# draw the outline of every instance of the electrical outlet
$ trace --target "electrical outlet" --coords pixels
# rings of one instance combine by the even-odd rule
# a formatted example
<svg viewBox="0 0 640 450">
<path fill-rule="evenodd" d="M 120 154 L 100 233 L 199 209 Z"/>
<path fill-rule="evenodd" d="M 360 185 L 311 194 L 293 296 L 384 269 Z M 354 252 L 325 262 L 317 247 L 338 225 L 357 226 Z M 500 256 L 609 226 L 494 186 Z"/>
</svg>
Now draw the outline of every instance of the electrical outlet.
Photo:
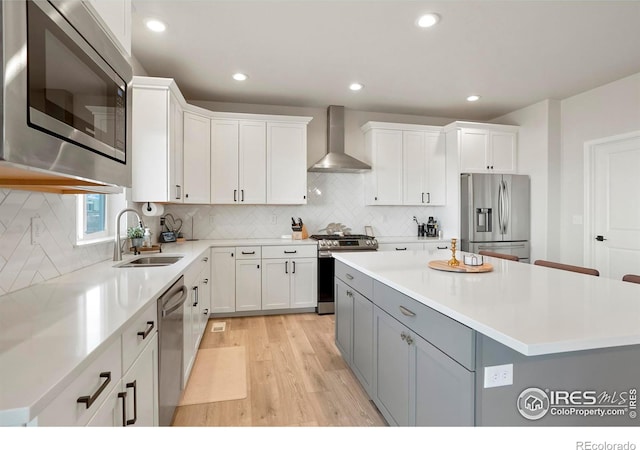
<svg viewBox="0 0 640 450">
<path fill-rule="evenodd" d="M 36 245 L 40 244 L 40 240 L 44 232 L 44 225 L 42 220 L 39 216 L 31 217 L 31 244 Z"/>
<path fill-rule="evenodd" d="M 513 364 L 508 364 L 504 365 L 484 367 L 484 388 L 488 388 L 511 385 L 513 384 Z"/>
</svg>

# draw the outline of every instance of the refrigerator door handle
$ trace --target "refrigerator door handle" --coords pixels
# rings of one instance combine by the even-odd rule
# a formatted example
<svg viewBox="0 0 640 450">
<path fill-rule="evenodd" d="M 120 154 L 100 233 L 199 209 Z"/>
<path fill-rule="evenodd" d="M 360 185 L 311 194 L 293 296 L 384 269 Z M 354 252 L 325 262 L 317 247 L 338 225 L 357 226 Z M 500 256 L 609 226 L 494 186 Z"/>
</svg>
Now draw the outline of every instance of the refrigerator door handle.
<svg viewBox="0 0 640 450">
<path fill-rule="evenodd" d="M 503 229 L 503 222 L 504 224 L 503 217 L 503 186 L 502 181 L 500 181 L 498 191 L 498 222 L 500 234 L 504 234 Z"/>
<path fill-rule="evenodd" d="M 510 204 L 509 197 L 509 193 L 507 183 L 503 180 L 503 208 L 504 212 L 503 217 L 504 222 L 503 223 L 503 234 L 507 234 L 507 227 L 509 223 L 509 218 L 510 214 L 509 205 Z"/>
</svg>

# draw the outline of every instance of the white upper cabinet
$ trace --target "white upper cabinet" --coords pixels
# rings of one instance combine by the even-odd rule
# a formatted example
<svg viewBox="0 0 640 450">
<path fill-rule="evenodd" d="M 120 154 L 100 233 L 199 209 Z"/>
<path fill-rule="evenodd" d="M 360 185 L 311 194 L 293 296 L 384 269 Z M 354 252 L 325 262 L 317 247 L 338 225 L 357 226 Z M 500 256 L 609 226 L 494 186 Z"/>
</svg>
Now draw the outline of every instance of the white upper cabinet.
<svg viewBox="0 0 640 450">
<path fill-rule="evenodd" d="M 132 201 L 137 202 L 165 202 L 182 203 L 184 194 L 183 177 L 183 107 L 184 99 L 172 79 L 141 77 L 134 77 L 132 87 L 132 121 L 134 125 L 132 131 Z"/>
<path fill-rule="evenodd" d="M 302 117 L 296 122 L 267 122 L 267 158 L 266 162 L 267 204 L 307 204 L 307 124 L 311 119 Z"/>
<path fill-rule="evenodd" d="M 457 129 L 454 140 L 456 138 L 460 166 L 458 171 L 472 173 L 517 173 L 517 126 L 486 124 L 463 122 L 456 122 L 446 127 L 450 130 Z M 454 136 L 450 132 L 448 136 Z"/>
<path fill-rule="evenodd" d="M 446 177 L 445 164 L 446 159 L 444 137 L 440 127 L 404 124 L 369 122 L 361 128 L 365 134 L 365 144 L 371 157 L 372 170 L 367 176 L 365 203 L 369 205 L 444 205 Z"/>
<path fill-rule="evenodd" d="M 115 44 L 119 46 L 127 55 L 131 55 L 131 30 L 132 8 L 131 0 L 86 0 L 84 5 L 88 5 L 88 10 L 96 17 L 103 27 L 108 33 Z"/>
<path fill-rule="evenodd" d="M 366 145 L 370 152 L 372 169 L 367 175 L 368 180 L 367 184 L 366 205 L 402 205 L 403 191 L 402 173 L 403 169 L 402 158 L 403 134 L 402 130 L 372 129 L 365 136 Z"/>
<path fill-rule="evenodd" d="M 134 77 L 133 84 L 132 181 L 132 200 L 136 202 L 211 204 L 306 204 L 307 154 L 307 125 L 313 117 L 216 112 L 187 104 L 174 81 L 166 78 Z"/>
<path fill-rule="evenodd" d="M 444 135 L 438 131 L 427 132 L 419 131 L 403 131 L 403 205 L 444 205 L 446 201 L 445 192 L 446 173 L 445 168 L 446 160 Z"/>
<path fill-rule="evenodd" d="M 210 169 L 211 147 L 211 118 L 188 111 L 184 111 L 184 203 L 201 204 L 206 204 L 210 203 L 210 194 L 211 190 L 210 183 L 211 178 Z"/>
<path fill-rule="evenodd" d="M 211 204 L 266 204 L 266 121 L 215 119 L 212 121 L 211 184 Z"/>
</svg>

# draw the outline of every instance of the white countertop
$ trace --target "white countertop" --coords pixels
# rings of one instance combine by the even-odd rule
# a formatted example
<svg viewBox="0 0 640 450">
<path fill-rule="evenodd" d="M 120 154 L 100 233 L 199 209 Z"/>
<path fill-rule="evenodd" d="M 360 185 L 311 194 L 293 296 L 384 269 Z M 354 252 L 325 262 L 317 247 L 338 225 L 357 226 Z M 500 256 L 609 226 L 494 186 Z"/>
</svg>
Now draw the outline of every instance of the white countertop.
<svg viewBox="0 0 640 450">
<path fill-rule="evenodd" d="M 527 356 L 550 354 L 627 345 L 640 344 L 640 285 L 601 277 L 597 277 L 493 258 L 486 258 L 495 268 L 491 273 L 456 273 L 434 270 L 427 266 L 429 259 L 448 260 L 451 256 L 449 249 L 435 252 L 418 251 L 369 253 L 335 253 L 335 258 L 418 301 Z"/>
<path fill-rule="evenodd" d="M 126 323 L 175 282 L 191 263 L 210 247 L 268 245 L 318 245 L 315 240 L 267 239 L 239 239 L 235 240 L 202 240 L 163 245 L 163 252 L 150 255 L 183 255 L 182 259 L 170 266 L 145 268 L 115 268 L 118 263 L 108 260 L 33 286 L 0 297 L 0 425 L 17 425 L 29 422 L 91 361 L 91 357 L 118 338 Z M 124 255 L 123 261 L 133 259 L 134 255 Z"/>
</svg>

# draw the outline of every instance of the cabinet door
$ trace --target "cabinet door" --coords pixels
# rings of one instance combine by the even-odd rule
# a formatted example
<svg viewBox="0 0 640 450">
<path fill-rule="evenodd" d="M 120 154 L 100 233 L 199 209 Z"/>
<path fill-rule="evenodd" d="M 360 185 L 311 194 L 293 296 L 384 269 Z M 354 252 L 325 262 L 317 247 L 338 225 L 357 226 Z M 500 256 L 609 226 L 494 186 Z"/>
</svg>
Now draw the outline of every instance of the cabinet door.
<svg viewBox="0 0 640 450">
<path fill-rule="evenodd" d="M 378 251 L 420 251 L 424 249 L 424 244 L 415 242 L 408 242 L 404 243 L 383 243 L 378 245 Z"/>
<path fill-rule="evenodd" d="M 424 199 L 426 204 L 439 206 L 446 204 L 446 150 L 444 134 L 440 133 L 425 133 L 426 172 L 425 191 Z"/>
<path fill-rule="evenodd" d="M 402 190 L 403 188 L 402 175 L 403 167 L 402 158 L 403 132 L 398 130 L 372 130 L 372 170 L 369 176 L 372 177 L 372 186 L 373 192 L 368 195 L 368 204 L 381 205 L 401 205 L 403 200 Z"/>
<path fill-rule="evenodd" d="M 153 338 L 145 348 L 134 363 L 129 371 L 123 376 L 123 391 L 127 392 L 126 401 L 126 410 L 127 426 L 149 427 L 158 425 L 158 351 L 157 332 Z"/>
<path fill-rule="evenodd" d="M 353 315 L 353 289 L 335 277 L 335 339 L 336 345 L 341 352 L 343 357 L 348 364 L 351 364 L 352 358 Z"/>
<path fill-rule="evenodd" d="M 460 172 L 486 172 L 490 168 L 488 162 L 489 140 L 489 132 L 485 130 L 463 129 L 459 131 L 460 147 L 459 146 Z"/>
<path fill-rule="evenodd" d="M 425 141 L 426 137 L 424 132 L 416 131 L 403 131 L 403 150 L 402 154 L 403 162 L 403 203 L 406 205 L 421 205 L 425 203 L 427 199 L 426 191 L 427 189 L 427 155 L 425 145 Z"/>
<path fill-rule="evenodd" d="M 266 203 L 266 122 L 260 121 L 240 121 L 239 126 L 239 188 L 238 199 L 240 203 L 249 204 L 262 204 Z"/>
<path fill-rule="evenodd" d="M 214 119 L 211 122 L 211 204 L 232 204 L 237 203 L 239 194 L 238 189 L 238 169 L 239 159 L 238 155 L 239 147 L 239 122 L 236 120 Z"/>
<path fill-rule="evenodd" d="M 261 288 L 262 284 L 261 273 L 261 260 L 236 260 L 236 311 L 257 311 L 261 310 L 261 303 L 262 293 Z"/>
<path fill-rule="evenodd" d="M 131 55 L 131 31 L 132 9 L 131 0 L 89 0 L 89 2 L 97 12 L 107 29 L 114 37 L 114 41 L 121 49 L 125 50 L 127 55 Z"/>
<path fill-rule="evenodd" d="M 120 380 L 118 380 L 116 385 L 108 394 L 104 402 L 96 411 L 96 412 L 86 425 L 90 427 L 123 427 L 123 407 L 126 401 L 126 397 L 123 393 L 122 384 Z"/>
<path fill-rule="evenodd" d="M 235 289 L 236 281 L 236 272 L 235 251 L 235 247 L 227 247 L 223 248 L 212 248 L 211 291 L 211 313 L 224 313 L 236 311 L 236 305 L 235 301 L 236 295 Z"/>
<path fill-rule="evenodd" d="M 210 182 L 211 176 L 210 171 L 211 145 L 210 119 L 187 111 L 184 111 L 184 182 L 185 186 L 184 203 L 203 204 L 209 204 L 211 191 Z"/>
<path fill-rule="evenodd" d="M 374 311 L 374 348 L 375 382 L 374 401 L 391 425 L 409 426 L 410 384 L 410 363 L 413 348 L 406 343 L 406 337 L 410 332 L 396 320 L 375 306 Z"/>
<path fill-rule="evenodd" d="M 293 267 L 291 261 L 287 259 L 263 259 L 262 283 L 262 310 L 275 309 L 284 309 L 290 307 L 290 275 Z"/>
<path fill-rule="evenodd" d="M 516 134 L 508 132 L 491 132 L 491 162 L 490 166 L 492 170 L 499 173 L 510 172 L 516 172 Z"/>
<path fill-rule="evenodd" d="M 268 122 L 267 127 L 267 204 L 306 204 L 307 176 L 307 133 L 305 124 Z"/>
<path fill-rule="evenodd" d="M 182 203 L 184 200 L 184 153 L 183 149 L 184 141 L 183 125 L 184 127 L 183 110 L 174 94 L 170 93 L 169 120 L 170 126 L 168 131 L 169 135 L 169 187 L 169 201 L 173 203 Z"/>
<path fill-rule="evenodd" d="M 415 426 L 474 426 L 474 373 L 469 371 L 432 345 L 426 341 L 412 333 L 415 347 L 415 394 L 412 398 L 415 415 Z"/>
<path fill-rule="evenodd" d="M 352 359 L 354 372 L 367 392 L 370 394 L 372 389 L 373 375 L 373 305 L 371 301 L 357 292 L 353 292 L 353 354 Z"/>
<path fill-rule="evenodd" d="M 290 308 L 308 308 L 317 306 L 317 257 L 312 258 L 300 258 L 290 260 L 291 271 L 290 278 L 291 282 L 290 293 L 291 293 L 290 304 Z"/>
</svg>

